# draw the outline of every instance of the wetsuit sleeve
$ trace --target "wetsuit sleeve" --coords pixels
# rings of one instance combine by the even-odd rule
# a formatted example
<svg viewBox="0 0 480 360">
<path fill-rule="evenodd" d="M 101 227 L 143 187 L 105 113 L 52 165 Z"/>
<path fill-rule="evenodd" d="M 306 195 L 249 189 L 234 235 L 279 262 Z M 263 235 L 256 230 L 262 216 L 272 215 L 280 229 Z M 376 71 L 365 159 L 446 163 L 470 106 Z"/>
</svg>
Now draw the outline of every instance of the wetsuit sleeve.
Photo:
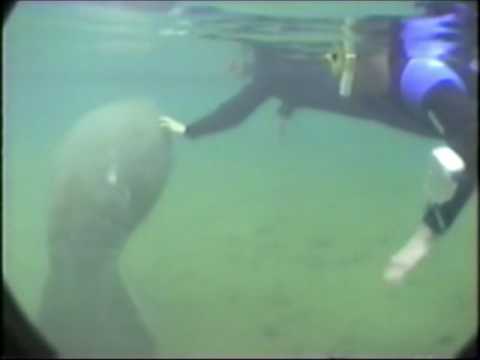
<svg viewBox="0 0 480 360">
<path fill-rule="evenodd" d="M 461 172 L 456 174 L 453 178 L 457 186 L 455 191 L 451 198 L 443 203 L 430 205 L 425 214 L 423 220 L 435 234 L 439 235 L 445 232 L 455 220 L 477 185 L 478 118 L 477 103 L 453 84 L 445 81 L 436 85 L 427 95 L 424 104 L 425 109 L 433 113 L 441 128 L 446 142 L 464 161 L 465 167 Z"/>
<path fill-rule="evenodd" d="M 219 105 L 212 113 L 205 116 L 187 126 L 185 135 L 190 138 L 194 138 L 205 135 L 211 134 L 237 126 L 241 123 L 261 104 L 271 95 L 270 86 L 267 82 L 263 81 L 254 80 L 243 88 L 240 92 L 225 102 Z"/>
</svg>

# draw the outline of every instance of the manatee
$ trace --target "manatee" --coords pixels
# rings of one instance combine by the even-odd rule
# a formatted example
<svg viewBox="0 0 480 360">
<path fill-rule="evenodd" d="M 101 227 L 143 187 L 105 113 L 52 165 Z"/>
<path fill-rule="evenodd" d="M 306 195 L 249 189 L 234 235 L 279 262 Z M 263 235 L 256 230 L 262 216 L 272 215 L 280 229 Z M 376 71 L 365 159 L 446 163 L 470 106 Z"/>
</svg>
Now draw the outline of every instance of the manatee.
<svg viewBox="0 0 480 360">
<path fill-rule="evenodd" d="M 51 202 L 48 215 L 48 258 L 49 268 L 39 313 L 39 327 L 62 355 L 71 357 L 114 356 L 148 356 L 154 354 L 155 344 L 122 280 L 118 265 L 119 258 L 131 234 L 145 219 L 159 198 L 168 180 L 172 164 L 172 141 L 170 133 L 167 129 L 160 127 L 159 112 L 154 102 L 147 99 L 140 98 L 113 102 L 90 112 L 81 117 L 59 146 L 52 183 Z"/>
</svg>

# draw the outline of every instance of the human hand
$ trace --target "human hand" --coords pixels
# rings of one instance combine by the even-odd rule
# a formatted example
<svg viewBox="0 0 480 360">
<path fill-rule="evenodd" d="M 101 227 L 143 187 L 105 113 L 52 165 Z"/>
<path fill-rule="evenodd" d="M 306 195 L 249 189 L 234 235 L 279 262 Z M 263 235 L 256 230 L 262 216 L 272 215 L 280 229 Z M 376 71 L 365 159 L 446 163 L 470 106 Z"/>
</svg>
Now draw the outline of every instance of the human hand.
<svg viewBox="0 0 480 360">
<path fill-rule="evenodd" d="M 178 134 L 184 134 L 186 130 L 186 125 L 185 125 L 178 121 L 170 117 L 163 115 L 161 116 L 160 117 L 161 127 L 165 127 L 169 129 L 171 131 Z"/>
<path fill-rule="evenodd" d="M 415 268 L 418 264 L 429 252 L 431 248 L 431 244 L 433 237 L 433 233 L 427 226 L 422 224 L 416 232 L 410 239 L 405 246 L 392 256 L 388 265 L 384 273 L 384 280 L 391 284 L 396 285 L 401 284 L 406 275 Z"/>
</svg>

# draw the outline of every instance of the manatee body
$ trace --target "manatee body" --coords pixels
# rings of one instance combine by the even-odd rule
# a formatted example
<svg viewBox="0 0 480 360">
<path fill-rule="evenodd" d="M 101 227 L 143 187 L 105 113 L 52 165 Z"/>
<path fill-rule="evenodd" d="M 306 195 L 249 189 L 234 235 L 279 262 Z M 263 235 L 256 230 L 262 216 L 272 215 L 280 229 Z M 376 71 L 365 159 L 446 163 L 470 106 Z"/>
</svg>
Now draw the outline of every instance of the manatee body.
<svg viewBox="0 0 480 360">
<path fill-rule="evenodd" d="M 56 164 L 48 226 L 48 240 L 49 270 L 39 317 L 40 327 L 62 354 L 69 356 L 147 356 L 154 353 L 154 343 L 123 283 L 118 268 L 118 259 L 130 235 L 145 218 L 158 199 L 168 179 L 171 166 L 171 139 L 169 131 L 159 126 L 159 112 L 154 103 L 146 99 L 134 99 L 106 105 L 85 115 L 66 137 L 60 149 Z"/>
</svg>

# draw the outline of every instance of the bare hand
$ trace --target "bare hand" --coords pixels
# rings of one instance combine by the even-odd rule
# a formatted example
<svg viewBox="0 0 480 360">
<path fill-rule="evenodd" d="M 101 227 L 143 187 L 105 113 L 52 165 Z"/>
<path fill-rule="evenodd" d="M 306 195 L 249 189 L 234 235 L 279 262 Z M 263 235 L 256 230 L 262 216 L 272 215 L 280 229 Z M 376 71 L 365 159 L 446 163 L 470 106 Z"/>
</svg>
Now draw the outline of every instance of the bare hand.
<svg viewBox="0 0 480 360">
<path fill-rule="evenodd" d="M 163 115 L 161 116 L 160 117 L 161 127 L 165 127 L 169 129 L 171 131 L 178 134 L 184 134 L 186 130 L 186 125 L 185 125 L 178 121 L 170 117 Z"/>
</svg>

